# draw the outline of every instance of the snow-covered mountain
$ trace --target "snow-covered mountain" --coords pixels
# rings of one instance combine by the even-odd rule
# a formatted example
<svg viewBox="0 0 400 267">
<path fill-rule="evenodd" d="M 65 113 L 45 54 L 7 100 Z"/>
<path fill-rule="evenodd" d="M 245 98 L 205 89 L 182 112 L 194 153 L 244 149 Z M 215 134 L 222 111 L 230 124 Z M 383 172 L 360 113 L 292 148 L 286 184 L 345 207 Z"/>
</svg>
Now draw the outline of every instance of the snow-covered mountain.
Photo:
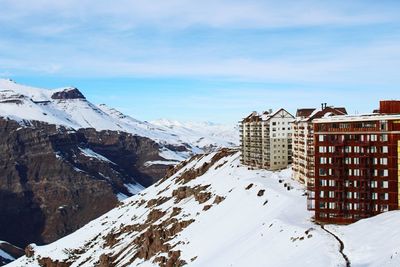
<svg viewBox="0 0 400 267">
<path fill-rule="evenodd" d="M 372 266 L 380 267 L 391 266 L 400 266 L 400 231 L 397 226 L 400 219 L 400 212 L 391 212 L 347 226 L 321 226 L 314 223 L 311 212 L 307 211 L 305 189 L 291 178 L 291 171 L 272 172 L 264 170 L 252 170 L 239 164 L 239 152 L 225 149 L 219 152 L 198 156 L 180 164 L 171 172 L 171 176 L 146 189 L 139 194 L 124 201 L 123 204 L 85 226 L 76 232 L 47 246 L 38 246 L 32 245 L 26 249 L 26 256 L 13 262 L 8 266 L 181 266 L 185 264 L 189 266 L 265 266 L 277 267 L 282 266 Z"/>
<path fill-rule="evenodd" d="M 175 120 L 162 119 L 153 121 L 150 123 L 163 129 L 165 129 L 169 132 L 179 137 L 184 143 L 193 144 L 196 146 L 209 151 L 215 149 L 215 147 L 231 147 L 235 146 L 239 144 L 239 134 L 237 126 L 231 125 L 218 124 L 210 122 L 180 122 Z"/>
<path fill-rule="evenodd" d="M 197 153 L 220 147 L 230 147 L 237 144 L 237 133 L 234 127 L 225 127 L 220 125 L 206 124 L 181 124 L 177 123 L 173 125 L 162 120 L 152 123 L 137 120 L 103 104 L 98 106 L 93 104 L 76 88 L 71 87 L 49 90 L 22 85 L 8 79 L 0 79 L 0 116 L 22 122 L 35 120 L 70 127 L 74 129 L 85 128 L 94 128 L 98 130 L 108 130 L 123 131 L 152 139 L 163 146 L 163 158 L 175 160 L 181 160 Z M 180 147 L 179 153 L 171 153 L 171 146 Z"/>
</svg>

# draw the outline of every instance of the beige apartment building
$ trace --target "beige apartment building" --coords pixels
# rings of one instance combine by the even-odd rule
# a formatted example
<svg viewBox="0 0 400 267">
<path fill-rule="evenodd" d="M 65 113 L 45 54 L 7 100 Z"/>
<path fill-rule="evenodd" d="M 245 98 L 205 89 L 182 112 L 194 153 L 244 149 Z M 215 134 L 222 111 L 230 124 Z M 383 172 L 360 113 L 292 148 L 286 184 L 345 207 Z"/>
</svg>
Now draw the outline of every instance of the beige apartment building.
<svg viewBox="0 0 400 267">
<path fill-rule="evenodd" d="M 323 103 L 321 109 L 309 108 L 298 109 L 296 113 L 296 118 L 293 124 L 293 178 L 298 181 L 306 185 L 310 188 L 314 187 L 315 168 L 314 157 L 315 153 L 314 148 L 315 144 L 314 137 L 314 131 L 313 120 L 318 118 L 329 117 L 339 115 L 346 115 L 347 113 L 346 109 L 342 107 L 330 107 Z"/>
<path fill-rule="evenodd" d="M 292 163 L 292 127 L 291 125 L 295 118 L 283 108 L 273 113 L 272 110 L 266 111 L 260 114 L 256 112 L 252 113 L 240 122 L 241 156 L 241 163 L 252 167 L 273 170 L 277 170 L 285 168 Z"/>
</svg>

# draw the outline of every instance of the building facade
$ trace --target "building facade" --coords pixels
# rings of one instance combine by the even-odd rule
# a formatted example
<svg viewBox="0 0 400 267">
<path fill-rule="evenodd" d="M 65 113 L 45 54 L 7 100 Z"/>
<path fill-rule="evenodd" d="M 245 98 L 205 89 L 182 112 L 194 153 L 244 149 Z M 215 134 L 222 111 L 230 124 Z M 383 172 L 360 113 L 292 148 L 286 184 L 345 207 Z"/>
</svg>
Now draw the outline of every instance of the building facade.
<svg viewBox="0 0 400 267">
<path fill-rule="evenodd" d="M 315 165 L 314 164 L 314 132 L 313 121 L 318 118 L 340 115 L 346 115 L 347 113 L 346 109 L 342 107 L 329 107 L 324 103 L 323 103 L 320 110 L 314 108 L 310 109 L 308 108 L 298 109 L 296 113 L 296 118 L 293 124 L 293 163 L 292 167 L 294 179 L 306 185 L 308 189 L 312 191 L 315 183 L 314 178 Z"/>
<path fill-rule="evenodd" d="M 379 113 L 356 116 L 336 116 L 314 120 L 315 156 L 314 162 L 315 166 L 315 185 L 309 195 L 309 208 L 315 211 L 315 220 L 324 223 L 351 223 L 363 218 L 371 217 L 382 212 L 399 209 L 400 205 L 400 162 L 399 158 L 400 150 L 400 101 L 381 101 Z"/>
<path fill-rule="evenodd" d="M 271 170 L 277 170 L 285 168 L 292 163 L 292 128 L 291 124 L 295 118 L 283 108 L 273 113 L 271 110 L 260 114 L 254 112 L 242 120 L 240 123 L 241 159 L 242 164 L 257 168 L 261 168 Z"/>
</svg>

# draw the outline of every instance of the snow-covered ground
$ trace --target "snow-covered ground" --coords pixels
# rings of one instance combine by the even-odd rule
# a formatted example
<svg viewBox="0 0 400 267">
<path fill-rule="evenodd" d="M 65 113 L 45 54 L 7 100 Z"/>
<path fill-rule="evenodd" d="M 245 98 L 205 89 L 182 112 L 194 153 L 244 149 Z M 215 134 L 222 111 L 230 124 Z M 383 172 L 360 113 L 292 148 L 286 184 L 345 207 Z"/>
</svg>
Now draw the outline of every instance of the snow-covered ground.
<svg viewBox="0 0 400 267">
<path fill-rule="evenodd" d="M 190 123 L 182 124 L 165 120 L 160 120 L 153 123 L 137 120 L 103 104 L 96 106 L 84 98 L 66 99 L 53 99 L 52 96 L 56 93 L 73 91 L 78 89 L 69 87 L 51 90 L 36 88 L 19 84 L 7 79 L 0 79 L 0 117 L 9 118 L 20 122 L 36 120 L 54 124 L 66 126 L 74 129 L 85 128 L 94 128 L 98 130 L 109 130 L 122 131 L 149 138 L 163 145 L 186 146 L 189 152 L 183 153 L 185 159 L 194 154 L 208 150 L 209 147 L 231 147 L 238 144 L 238 135 L 237 130 L 233 127 L 209 123 Z"/>
<path fill-rule="evenodd" d="M 336 238 L 312 222 L 312 213 L 307 211 L 305 191 L 302 186 L 291 179 L 291 171 L 272 172 L 263 170 L 251 170 L 239 164 L 239 153 L 230 151 L 222 156 L 222 152 L 199 156 L 185 165 L 173 176 L 144 190 L 139 194 L 126 200 L 118 207 L 74 233 L 52 244 L 34 248 L 34 258 L 20 258 L 8 266 L 38 266 L 38 259 L 49 257 L 54 261 L 58 260 L 71 263 L 71 266 L 94 266 L 102 262 L 112 262 L 119 266 L 158 266 L 160 261 L 172 260 L 185 261 L 188 266 L 269 266 L 273 267 L 286 266 L 347 266 L 344 257 L 340 252 L 340 244 Z M 400 230 L 398 226 L 400 219 L 400 212 L 392 212 L 359 222 L 349 226 L 326 227 L 344 241 L 344 252 L 353 266 L 400 266 Z"/>
</svg>

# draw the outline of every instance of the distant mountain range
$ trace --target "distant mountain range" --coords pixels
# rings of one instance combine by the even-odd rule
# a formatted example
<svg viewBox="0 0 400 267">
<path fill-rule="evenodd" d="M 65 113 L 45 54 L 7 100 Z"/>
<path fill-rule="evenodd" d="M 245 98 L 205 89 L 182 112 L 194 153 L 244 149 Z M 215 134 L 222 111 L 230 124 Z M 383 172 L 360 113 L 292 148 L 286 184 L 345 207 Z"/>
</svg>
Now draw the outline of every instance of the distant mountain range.
<svg viewBox="0 0 400 267">
<path fill-rule="evenodd" d="M 118 111 L 105 105 L 94 106 L 77 88 L 71 87 L 49 90 L 21 85 L 6 79 L 0 79 L 0 239 L 22 247 L 32 242 L 44 244 L 54 241 L 72 232 L 118 205 L 120 201 L 139 192 L 164 177 L 168 169 L 193 155 L 214 150 L 221 147 L 231 147 L 237 144 L 236 128 L 209 123 L 183 123 L 161 120 L 152 123 L 138 120 L 125 115 Z"/>
<path fill-rule="evenodd" d="M 8 79 L 0 79 L 0 116 L 21 122 L 32 121 L 39 121 L 72 128 L 72 129 L 93 128 L 99 131 L 104 130 L 121 131 L 149 138 L 164 146 L 165 150 L 170 146 L 186 148 L 177 155 L 164 153 L 162 157 L 181 160 L 191 155 L 221 147 L 230 147 L 238 144 L 238 133 L 233 126 L 220 125 L 208 122 L 204 123 L 185 122 L 185 123 L 163 119 L 152 122 L 140 121 L 124 114 L 115 109 L 103 104 L 97 106 L 93 104 L 76 88 L 71 87 L 49 90 L 22 85 Z"/>
</svg>

